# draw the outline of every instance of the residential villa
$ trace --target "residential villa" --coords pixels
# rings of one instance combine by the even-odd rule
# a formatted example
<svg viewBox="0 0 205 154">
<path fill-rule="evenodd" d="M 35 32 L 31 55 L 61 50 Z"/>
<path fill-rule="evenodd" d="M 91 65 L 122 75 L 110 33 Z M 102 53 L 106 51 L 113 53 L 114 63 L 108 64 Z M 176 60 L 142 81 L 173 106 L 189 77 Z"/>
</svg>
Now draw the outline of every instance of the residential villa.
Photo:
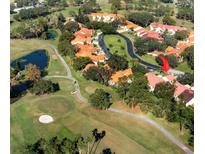
<svg viewBox="0 0 205 154">
<path fill-rule="evenodd" d="M 179 58 L 181 59 L 179 60 L 183 60 L 182 54 L 185 50 L 187 48 L 193 45 L 194 45 L 194 33 L 191 29 L 191 31 L 189 31 L 189 35 L 187 39 L 184 41 L 178 41 L 178 42 L 175 48 L 170 46 L 168 46 L 165 50 L 165 52 L 159 51 L 154 51 L 150 53 L 147 54 L 154 56 L 155 57 L 156 57 L 162 54 L 165 55 L 174 55 Z"/>
<path fill-rule="evenodd" d="M 111 77 L 109 81 L 109 85 L 113 86 L 118 84 L 120 80 L 120 78 L 125 77 L 127 77 L 128 79 L 128 81 L 126 82 L 130 83 L 131 82 L 131 78 L 130 80 L 129 78 L 132 74 L 132 72 L 131 68 L 129 68 L 127 69 L 122 71 L 118 71 L 114 73 Z"/>
<path fill-rule="evenodd" d="M 73 45 L 80 44 L 92 44 L 92 36 L 94 32 L 94 30 L 90 29 L 89 29 L 82 27 L 80 30 L 74 33 L 75 39 L 71 41 L 72 46 Z"/>
<path fill-rule="evenodd" d="M 89 57 L 96 65 L 99 62 L 104 62 L 106 58 L 105 57 L 104 53 L 99 52 L 98 50 L 99 49 L 93 46 L 95 45 L 91 44 L 76 44 L 77 49 L 78 47 L 78 52 L 74 55 L 77 57 Z"/>
<path fill-rule="evenodd" d="M 91 13 L 90 15 L 93 21 L 101 21 L 109 23 L 112 22 L 117 19 L 123 18 L 123 16 L 122 15 L 107 13 Z"/>
<path fill-rule="evenodd" d="M 171 34 L 169 35 L 174 35 L 176 31 L 186 30 L 185 29 L 185 28 L 178 26 L 169 25 L 165 25 L 158 23 L 151 23 L 150 26 L 150 30 L 157 32 L 161 34 L 165 32 L 166 30 Z"/>
<path fill-rule="evenodd" d="M 133 23 L 133 22 L 127 20 L 125 23 L 125 24 L 119 26 L 119 30 L 117 31 L 122 32 L 127 32 L 137 30 L 142 28 L 142 27 L 138 25 Z"/>
<path fill-rule="evenodd" d="M 175 84 L 176 88 L 174 94 L 174 96 L 177 102 L 178 100 L 179 102 L 180 98 L 184 98 L 183 99 L 186 104 L 186 106 L 190 105 L 194 105 L 194 92 L 193 87 L 191 87 L 188 85 L 184 85 L 176 81 L 176 77 L 170 74 L 166 76 L 155 75 L 154 73 L 150 72 L 148 73 L 146 73 L 145 76 L 146 76 L 148 81 L 148 85 L 150 89 L 151 92 L 154 91 L 155 88 L 157 84 L 164 82 L 170 82 L 171 84 Z"/>
</svg>

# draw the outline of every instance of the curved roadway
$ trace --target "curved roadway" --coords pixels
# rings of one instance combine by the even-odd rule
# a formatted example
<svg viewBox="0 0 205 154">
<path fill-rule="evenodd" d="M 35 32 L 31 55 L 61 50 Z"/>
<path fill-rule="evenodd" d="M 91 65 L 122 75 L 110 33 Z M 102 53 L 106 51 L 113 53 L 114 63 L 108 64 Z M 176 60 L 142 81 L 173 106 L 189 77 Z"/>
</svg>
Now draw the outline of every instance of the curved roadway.
<svg viewBox="0 0 205 154">
<path fill-rule="evenodd" d="M 180 148 L 187 154 L 193 154 L 193 152 L 187 147 L 182 143 L 179 140 L 166 130 L 160 125 L 153 120 L 146 116 L 138 114 L 136 114 L 128 112 L 113 108 L 109 108 L 111 109 L 107 109 L 111 112 L 117 113 L 125 116 L 129 116 L 134 118 L 138 120 L 141 120 L 148 123 L 156 128 L 161 132 L 167 137 Z M 77 81 L 72 75 L 70 69 L 68 65 L 55 47 L 50 45 L 50 46 L 53 50 L 57 56 L 60 60 L 64 67 L 65 67 L 67 74 L 66 76 L 47 76 L 49 77 L 60 78 L 64 78 L 72 81 L 72 83 L 76 92 L 77 93 L 75 93 L 79 100 L 83 103 L 88 103 L 88 102 L 87 98 L 83 97 L 81 94 L 79 86 Z"/>
<path fill-rule="evenodd" d="M 157 70 L 161 69 L 161 67 L 157 65 L 154 65 L 145 61 L 142 59 L 141 58 L 137 52 L 138 51 L 135 51 L 131 40 L 127 37 L 119 33 L 116 33 L 116 35 L 118 35 L 123 38 L 124 38 L 127 44 L 127 49 L 129 54 L 132 58 L 136 58 L 138 59 L 140 63 L 148 67 L 149 68 Z M 111 54 L 106 45 L 104 41 L 104 34 L 100 34 L 99 37 L 98 42 L 101 47 L 108 58 L 109 58 Z"/>
<path fill-rule="evenodd" d="M 161 66 L 152 64 L 148 62 L 143 60 L 135 49 L 134 49 L 132 41 L 127 37 L 119 33 L 116 33 L 116 35 L 120 36 L 125 39 L 125 40 L 127 44 L 127 49 L 130 56 L 131 57 L 135 59 L 138 59 L 140 63 L 144 65 L 149 69 L 157 70 L 159 71 L 161 70 Z M 100 46 L 103 50 L 107 57 L 108 59 L 111 55 L 111 54 L 109 50 L 104 41 L 104 34 L 100 34 L 98 40 L 98 42 Z M 177 70 L 171 69 L 167 72 L 172 74 L 179 75 L 183 74 L 185 73 Z"/>
</svg>

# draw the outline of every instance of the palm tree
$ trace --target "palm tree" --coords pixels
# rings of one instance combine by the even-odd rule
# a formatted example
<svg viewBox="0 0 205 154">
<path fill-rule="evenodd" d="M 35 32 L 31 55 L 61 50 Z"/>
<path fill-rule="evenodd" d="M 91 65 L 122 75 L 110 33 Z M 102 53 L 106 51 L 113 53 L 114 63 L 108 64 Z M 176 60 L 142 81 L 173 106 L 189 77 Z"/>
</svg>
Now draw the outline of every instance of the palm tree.
<svg viewBox="0 0 205 154">
<path fill-rule="evenodd" d="M 104 130 L 100 133 L 98 133 L 98 142 L 94 151 L 94 154 L 96 153 L 97 148 L 101 141 L 105 136 L 106 135 L 106 131 Z"/>
<path fill-rule="evenodd" d="M 95 143 L 96 143 L 96 137 L 98 133 L 98 129 L 96 128 L 92 130 L 92 137 L 93 143 L 91 148 L 89 154 L 91 154 L 93 148 Z"/>
</svg>

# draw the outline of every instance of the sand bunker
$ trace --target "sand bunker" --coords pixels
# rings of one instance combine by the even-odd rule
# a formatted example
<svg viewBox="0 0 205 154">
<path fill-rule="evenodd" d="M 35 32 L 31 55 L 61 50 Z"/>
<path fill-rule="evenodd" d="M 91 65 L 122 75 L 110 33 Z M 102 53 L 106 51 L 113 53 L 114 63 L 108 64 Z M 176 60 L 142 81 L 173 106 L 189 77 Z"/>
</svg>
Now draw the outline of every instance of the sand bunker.
<svg viewBox="0 0 205 154">
<path fill-rule="evenodd" d="M 54 121 L 52 117 L 48 115 L 43 115 L 39 117 L 39 122 L 44 123 L 50 123 Z"/>
</svg>

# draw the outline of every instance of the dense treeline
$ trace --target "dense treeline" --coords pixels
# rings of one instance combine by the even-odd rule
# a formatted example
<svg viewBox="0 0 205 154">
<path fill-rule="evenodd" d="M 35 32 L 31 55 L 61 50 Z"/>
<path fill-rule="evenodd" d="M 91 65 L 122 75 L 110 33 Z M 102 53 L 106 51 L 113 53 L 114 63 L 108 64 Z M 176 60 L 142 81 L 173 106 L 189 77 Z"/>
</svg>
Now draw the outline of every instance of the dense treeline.
<svg viewBox="0 0 205 154">
<path fill-rule="evenodd" d="M 49 26 L 48 23 L 48 19 L 44 18 L 39 18 L 38 20 L 22 23 L 16 27 L 11 30 L 11 32 L 10 37 L 12 38 L 23 39 L 36 38 L 40 38 L 43 33 L 48 31 Z"/>
<path fill-rule="evenodd" d="M 187 62 L 191 69 L 194 70 L 194 46 L 192 46 L 187 48 L 186 48 L 183 55 L 184 59 L 188 61 Z"/>
<path fill-rule="evenodd" d="M 38 2 L 38 0 L 15 0 L 15 1 L 17 5 L 17 7 L 31 6 L 35 6 Z"/>
<path fill-rule="evenodd" d="M 37 8 L 24 9 L 20 10 L 19 14 L 15 15 L 14 14 L 14 19 L 18 21 L 29 19 L 33 19 L 41 16 L 45 16 L 49 14 L 48 8 L 46 7 L 35 7 Z"/>
<path fill-rule="evenodd" d="M 177 4 L 178 8 L 177 18 L 182 19 L 189 20 L 193 22 L 194 22 L 194 0 L 178 0 Z"/>
</svg>

